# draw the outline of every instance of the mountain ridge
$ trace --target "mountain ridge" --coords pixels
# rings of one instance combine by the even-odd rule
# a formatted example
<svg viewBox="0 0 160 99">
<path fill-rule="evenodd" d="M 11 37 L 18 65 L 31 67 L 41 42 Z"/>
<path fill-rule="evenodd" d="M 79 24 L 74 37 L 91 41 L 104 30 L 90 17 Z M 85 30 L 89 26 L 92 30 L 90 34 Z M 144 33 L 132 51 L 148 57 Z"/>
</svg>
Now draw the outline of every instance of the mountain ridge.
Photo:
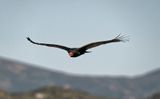
<svg viewBox="0 0 160 99">
<path fill-rule="evenodd" d="M 158 72 L 153 71 L 144 75 L 137 76 L 133 77 L 124 76 L 119 77 L 103 76 L 102 77 L 86 76 L 74 75 L 67 73 L 59 71 L 53 71 L 41 68 L 39 68 L 31 64 L 29 64 L 13 60 L 9 60 L 5 58 L 0 58 L 0 89 L 2 89 L 11 92 L 26 91 L 31 90 L 48 85 L 65 86 L 67 86 L 71 88 L 80 90 L 88 92 L 94 95 L 102 96 L 117 97 L 119 98 L 117 99 L 131 99 L 133 98 L 137 99 L 140 97 L 144 97 L 159 91 L 160 93 L 160 88 L 158 85 L 160 82 L 159 78 L 160 74 L 158 70 Z"/>
</svg>

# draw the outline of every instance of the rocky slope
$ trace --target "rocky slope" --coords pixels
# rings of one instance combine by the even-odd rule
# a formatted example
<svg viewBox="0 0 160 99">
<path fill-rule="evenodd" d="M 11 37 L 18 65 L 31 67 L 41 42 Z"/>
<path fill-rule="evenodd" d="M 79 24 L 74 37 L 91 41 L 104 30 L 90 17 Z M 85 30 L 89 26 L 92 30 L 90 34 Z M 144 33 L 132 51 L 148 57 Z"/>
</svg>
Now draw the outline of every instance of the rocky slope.
<svg viewBox="0 0 160 99">
<path fill-rule="evenodd" d="M 23 93 L 7 93 L 3 91 L 0 91 L 0 99 L 112 99 L 110 98 L 97 97 L 81 91 L 72 90 L 67 88 L 57 87 L 54 86 L 50 87 L 52 86 L 48 87 L 50 86 L 42 88 L 32 91 Z"/>
</svg>

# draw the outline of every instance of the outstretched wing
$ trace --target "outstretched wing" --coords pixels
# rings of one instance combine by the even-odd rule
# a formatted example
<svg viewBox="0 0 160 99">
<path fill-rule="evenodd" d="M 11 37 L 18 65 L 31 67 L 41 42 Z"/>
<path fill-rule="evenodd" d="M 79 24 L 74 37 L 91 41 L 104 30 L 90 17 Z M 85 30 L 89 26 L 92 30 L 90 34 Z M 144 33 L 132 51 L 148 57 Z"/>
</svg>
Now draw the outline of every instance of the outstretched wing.
<svg viewBox="0 0 160 99">
<path fill-rule="evenodd" d="M 45 46 L 58 48 L 68 51 L 70 50 L 70 48 L 65 46 L 60 45 L 52 44 L 41 43 L 35 42 L 28 37 L 27 36 L 27 40 L 34 44 L 38 45 L 42 45 Z"/>
<path fill-rule="evenodd" d="M 101 45 L 115 42 L 124 42 L 129 40 L 127 39 L 125 39 L 125 35 L 120 35 L 119 33 L 119 35 L 114 38 L 114 39 L 103 41 L 96 42 L 90 43 L 81 47 L 80 50 L 85 50 L 93 48 Z"/>
</svg>

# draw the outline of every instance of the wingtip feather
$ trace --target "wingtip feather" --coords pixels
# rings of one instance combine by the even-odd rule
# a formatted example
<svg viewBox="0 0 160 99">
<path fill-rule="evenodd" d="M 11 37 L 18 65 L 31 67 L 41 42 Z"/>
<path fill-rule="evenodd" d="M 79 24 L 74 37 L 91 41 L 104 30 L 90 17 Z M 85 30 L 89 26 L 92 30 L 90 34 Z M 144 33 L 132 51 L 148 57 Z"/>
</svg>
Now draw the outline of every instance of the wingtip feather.
<svg viewBox="0 0 160 99">
<path fill-rule="evenodd" d="M 34 41 L 33 41 L 28 37 L 25 38 L 32 43 L 36 44 L 35 43 Z"/>
<path fill-rule="evenodd" d="M 113 40 L 116 40 L 118 42 L 125 42 L 129 41 L 129 36 L 125 34 L 123 35 L 120 34 L 116 36 Z"/>
</svg>

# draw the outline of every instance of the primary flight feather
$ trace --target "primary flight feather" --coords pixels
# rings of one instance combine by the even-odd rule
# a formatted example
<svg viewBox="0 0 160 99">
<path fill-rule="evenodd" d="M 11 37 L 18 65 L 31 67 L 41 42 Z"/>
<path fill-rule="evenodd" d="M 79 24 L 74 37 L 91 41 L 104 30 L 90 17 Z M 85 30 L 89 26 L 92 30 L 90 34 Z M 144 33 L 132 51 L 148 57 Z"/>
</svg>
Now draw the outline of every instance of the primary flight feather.
<svg viewBox="0 0 160 99">
<path fill-rule="evenodd" d="M 27 40 L 34 44 L 39 45 L 51 47 L 53 47 L 65 50 L 66 51 L 67 51 L 70 57 L 77 57 L 86 53 L 89 53 L 87 50 L 101 45 L 115 42 L 124 42 L 129 40 L 124 38 L 126 37 L 124 35 L 120 35 L 120 34 L 114 38 L 110 40 L 101 41 L 95 42 L 90 43 L 78 48 L 72 48 L 61 45 L 53 44 L 39 43 L 32 40 L 28 37 L 27 36 Z"/>
</svg>

